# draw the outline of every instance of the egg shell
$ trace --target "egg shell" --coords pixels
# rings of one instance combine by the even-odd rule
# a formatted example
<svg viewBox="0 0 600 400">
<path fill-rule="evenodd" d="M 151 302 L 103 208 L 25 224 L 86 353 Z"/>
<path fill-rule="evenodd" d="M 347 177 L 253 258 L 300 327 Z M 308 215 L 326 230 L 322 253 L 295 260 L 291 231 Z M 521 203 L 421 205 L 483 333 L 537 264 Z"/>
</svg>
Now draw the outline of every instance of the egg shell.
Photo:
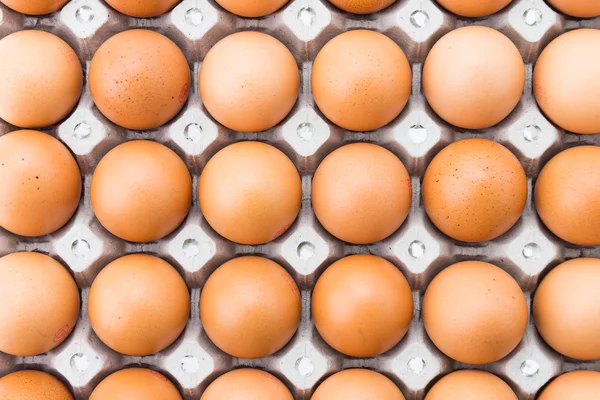
<svg viewBox="0 0 600 400">
<path fill-rule="evenodd" d="M 103 43 L 94 55 L 90 65 L 88 78 L 92 97 L 96 105 L 103 115 L 116 124 L 125 128 L 137 130 L 154 129 L 166 123 L 177 115 L 187 100 L 190 86 L 190 70 L 185 56 L 176 44 L 165 36 L 150 30 L 136 29 L 116 34 Z"/>
<path fill-rule="evenodd" d="M 581 134 L 594 134 L 600 132 L 600 98 L 598 94 L 600 90 L 600 31 L 596 29 L 577 29 L 563 34 L 554 39 L 541 53 L 534 67 L 533 80 L 534 95 L 539 106 L 546 116 L 560 127 L 568 131 Z M 600 2 L 588 2 L 596 4 L 600 8 Z"/>
<path fill-rule="evenodd" d="M 147 400 L 151 399 L 170 400 L 181 400 L 182 398 L 174 384 L 166 377 L 160 373 L 156 371 L 144 368 L 129 368 L 117 371 L 107 377 L 97 385 L 90 397 L 90 400 Z"/>
<path fill-rule="evenodd" d="M 142 356 L 159 352 L 174 342 L 184 329 L 187 322 L 190 309 L 190 296 L 185 282 L 176 270 L 168 263 L 159 258 L 145 254 L 132 254 L 117 259 L 106 266 L 95 279 L 90 289 L 88 301 L 88 314 L 93 329 L 100 339 L 113 350 L 127 355 Z"/>
<path fill-rule="evenodd" d="M 438 40 L 429 53 L 424 64 L 422 79 L 424 93 L 429 104 L 438 116 L 453 125 L 468 129 L 481 129 L 490 127 L 504 120 L 512 111 L 518 103 L 524 90 L 525 78 L 525 67 L 520 53 L 511 40 L 496 30 L 482 26 L 468 26 L 451 31 Z"/>
<path fill-rule="evenodd" d="M 65 118 L 77 104 L 83 88 L 83 73 L 80 61 L 72 48 L 60 38 L 44 31 L 34 30 L 22 30 L 9 35 L 0 40 L 0 118 L 13 125 L 25 128 L 41 128 L 55 124 Z"/>
<path fill-rule="evenodd" d="M 11 373 L 0 378 L 0 399 L 5 400 L 73 400 L 73 397 L 65 385 L 55 377 L 45 372 L 34 370 L 23 370 Z"/>
<path fill-rule="evenodd" d="M 584 0 L 546 0 L 548 4 L 555 8 L 560 12 L 573 17 L 582 18 L 592 18 L 600 15 L 600 3 L 596 1 Z"/>
<path fill-rule="evenodd" d="M 505 147 L 491 140 L 476 138 L 458 140 L 444 148 L 433 158 L 424 175 L 422 187 L 423 204 L 430 219 L 436 227 L 451 238 L 466 242 L 480 242 L 494 239 L 508 231 L 519 219 L 524 209 L 527 198 L 527 180 L 524 170 L 516 156 Z"/>
<path fill-rule="evenodd" d="M 253 256 L 245 256 L 230 260 L 219 267 L 209 278 L 204 286 L 200 300 L 200 318 L 205 331 L 213 343 L 230 355 L 240 358 L 262 358 L 275 353 L 288 343 L 296 331 L 301 318 L 301 299 L 299 290 L 292 276 L 280 265 L 266 258 Z"/>
<path fill-rule="evenodd" d="M 332 4 L 344 11 L 351 13 L 358 14 L 369 14 L 377 12 L 382 10 L 388 7 L 396 1 L 394 0 L 330 0 Z"/>
<path fill-rule="evenodd" d="M 67 148 L 60 141 L 49 135 L 38 131 L 20 130 L 0 136 L 0 226 L 16 234 L 26 236 L 42 236 L 56 231 L 68 222 L 78 207 L 82 188 L 80 172 L 77 163 Z"/>
<path fill-rule="evenodd" d="M 206 165 L 200 177 L 198 191 L 200 207 L 205 218 L 214 230 L 227 239 L 237 243 L 254 245 L 268 242 L 277 238 L 289 228 L 296 218 L 301 207 L 302 190 L 300 177 L 292 161 L 282 152 L 273 146 L 259 142 L 248 141 L 235 143 L 224 148 L 212 157 Z"/>
<path fill-rule="evenodd" d="M 478 0 L 437 0 L 438 3 L 449 11 L 460 16 L 467 17 L 484 17 L 495 13 L 501 10 L 510 4 L 513 0 L 484 0 L 486 1 Z"/>
<path fill-rule="evenodd" d="M 255 369 L 245 368 L 232 370 L 226 373 L 217 378 L 209 385 L 201 396 L 200 400 L 294 400 L 288 388 L 278 379 L 274 376 L 264 371 Z"/>
<path fill-rule="evenodd" d="M 121 13 L 129 16 L 141 18 L 154 17 L 158 16 L 167 12 L 177 5 L 182 0 L 106 0 L 106 3 Z"/>
<path fill-rule="evenodd" d="M 385 376 L 377 372 L 365 369 L 347 369 L 334 374 L 328 378 L 319 385 L 310 400 L 369 400 L 373 399 L 382 400 L 405 400 L 405 398 L 400 390 L 395 383 Z"/>
<path fill-rule="evenodd" d="M 272 36 L 260 32 L 246 31 L 236 33 L 226 37 L 213 46 L 202 63 L 199 75 L 199 90 L 204 105 L 214 119 L 229 129 L 242 132 L 258 132 L 272 128 L 285 118 L 292 109 L 298 96 L 300 81 L 298 66 L 293 56 L 286 46 Z"/>
<path fill-rule="evenodd" d="M 422 316 L 427 334 L 438 349 L 448 356 L 460 362 L 471 364 L 486 364 L 502 359 L 517 347 L 524 335 L 528 319 L 528 309 L 525 296 L 516 281 L 506 272 L 494 265 L 478 261 L 463 261 L 450 266 L 440 272 L 429 285 L 424 296 L 422 308 Z"/>
<path fill-rule="evenodd" d="M 401 341 L 408 330 L 413 314 L 413 300 L 410 286 L 401 271 L 387 260 L 371 255 L 351 255 L 335 262 L 327 268 L 317 281 L 312 296 L 312 314 L 317 331 L 329 345 L 340 352 L 353 357 L 373 357 L 389 350 Z"/>
<path fill-rule="evenodd" d="M 189 211 L 192 201 L 192 180 L 186 165 L 176 153 L 164 145 L 151 141 L 137 140 L 124 143 L 111 150 L 102 158 L 93 174 L 91 185 L 91 202 L 95 215 L 104 227 L 114 235 L 133 242 L 148 242 L 160 239 L 172 232 L 182 223 Z"/>
<path fill-rule="evenodd" d="M 61 9 L 69 0 L 1 0 L 0 3 L 1 3 L 14 10 L 21 13 L 31 15 L 43 15 L 55 12 Z"/>
<path fill-rule="evenodd" d="M 538 400 L 598 400 L 600 392 L 600 372 L 583 370 L 579 370 L 566 373 L 558 377 L 552 381 L 543 390 L 537 399 Z"/>
<path fill-rule="evenodd" d="M 410 66 L 406 57 L 402 50 L 393 40 L 378 32 L 367 30 L 353 30 L 341 34 L 326 43 L 317 55 L 313 64 L 311 79 L 314 99 L 321 112 L 333 123 L 345 129 L 356 131 L 371 131 L 386 125 L 397 117 L 406 105 L 411 91 L 412 77 Z"/>
<path fill-rule="evenodd" d="M 217 3 L 228 11 L 242 17 L 254 18 L 266 16 L 273 13 L 278 10 L 286 4 L 289 0 L 257 0 L 250 2 L 242 0 L 216 0 Z"/>
<path fill-rule="evenodd" d="M 451 373 L 445 376 L 433 385 L 425 397 L 425 400 L 479 400 L 483 399 L 488 400 L 518 400 L 518 398 L 509 385 L 495 375 L 484 371 L 472 370 L 460 370 Z"/>
</svg>

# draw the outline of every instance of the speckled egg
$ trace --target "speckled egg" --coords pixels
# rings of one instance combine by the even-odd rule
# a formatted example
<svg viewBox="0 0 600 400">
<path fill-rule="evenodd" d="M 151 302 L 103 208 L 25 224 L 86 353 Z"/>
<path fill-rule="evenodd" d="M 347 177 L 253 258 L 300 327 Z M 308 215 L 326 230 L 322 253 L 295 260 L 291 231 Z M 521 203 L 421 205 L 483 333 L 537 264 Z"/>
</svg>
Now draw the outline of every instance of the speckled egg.
<svg viewBox="0 0 600 400">
<path fill-rule="evenodd" d="M 5 400 L 73 400 L 73 397 L 67 387 L 59 380 L 53 376 L 45 372 L 34 370 L 21 370 L 6 375 L 0 379 L 0 399 Z"/>
<path fill-rule="evenodd" d="M 233 370 L 226 373 L 217 378 L 209 385 L 201 396 L 200 400 L 294 400 L 294 399 L 288 388 L 277 378 L 269 373 L 262 370 L 247 368 Z"/>
<path fill-rule="evenodd" d="M 181 400 L 182 398 L 174 384 L 169 379 L 159 372 L 145 368 L 126 368 L 113 373 L 100 382 L 93 391 L 89 400 L 144 400 L 148 399 L 167 400 Z"/>
<path fill-rule="evenodd" d="M 377 372 L 365 369 L 348 369 L 336 373 L 324 380 L 317 388 L 310 400 L 369 400 L 373 399 L 382 400 L 405 400 L 405 398 L 400 390 L 395 383 L 385 376 Z"/>
<path fill-rule="evenodd" d="M 495 13 L 501 10 L 511 3 L 513 0 L 437 0 L 438 3 L 449 11 L 457 15 L 464 17 L 484 17 Z"/>
<path fill-rule="evenodd" d="M 119 12 L 129 16 L 143 18 L 158 16 L 167 12 L 180 2 L 182 0 L 106 0 L 106 3 Z"/>
<path fill-rule="evenodd" d="M 43 15 L 55 12 L 61 9 L 70 0 L 0 0 L 1 3 L 14 10 L 21 13 L 31 15 Z"/>
<path fill-rule="evenodd" d="M 460 370 L 451 373 L 445 376 L 433 385 L 425 397 L 425 400 L 479 400 L 483 399 L 488 400 L 518 400 L 518 398 L 508 384 L 498 377 L 488 372 L 476 370 Z"/>
<path fill-rule="evenodd" d="M 546 0 L 548 4 L 549 4 L 559 11 L 570 16 L 578 18 L 592 18 L 600 15 L 600 3 L 596 1 L 584 0 Z"/>
<path fill-rule="evenodd" d="M 600 372 L 584 370 L 578 370 L 565 373 L 552 380 L 542 391 L 537 400 L 597 400 L 600 392 Z"/>
</svg>

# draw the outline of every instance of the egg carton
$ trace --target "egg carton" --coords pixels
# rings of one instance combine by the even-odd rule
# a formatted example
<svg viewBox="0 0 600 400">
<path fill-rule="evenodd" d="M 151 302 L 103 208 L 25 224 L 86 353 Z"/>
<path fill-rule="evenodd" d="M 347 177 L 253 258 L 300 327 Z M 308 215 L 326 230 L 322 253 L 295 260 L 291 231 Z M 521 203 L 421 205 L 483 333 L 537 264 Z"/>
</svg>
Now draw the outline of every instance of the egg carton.
<svg viewBox="0 0 600 400">
<path fill-rule="evenodd" d="M 44 131 L 62 140 L 75 155 L 84 178 L 84 194 L 74 218 L 56 233 L 38 238 L 25 238 L 0 230 L 0 255 L 21 251 L 39 251 L 59 260 L 70 269 L 81 291 L 82 311 L 74 331 L 60 346 L 45 354 L 32 357 L 15 357 L 0 353 L 0 376 L 19 369 L 43 369 L 62 379 L 79 399 L 87 399 L 100 380 L 122 367 L 142 365 L 162 372 L 178 386 L 185 400 L 198 400 L 205 387 L 220 374 L 240 366 L 261 368 L 273 373 L 289 387 L 296 399 L 309 399 L 320 382 L 332 373 L 350 367 L 365 367 L 384 373 L 398 385 L 408 400 L 420 400 L 438 378 L 458 368 L 478 368 L 497 374 L 511 386 L 521 400 L 532 399 L 549 380 L 563 372 L 578 369 L 600 370 L 600 362 L 573 361 L 556 353 L 543 342 L 530 319 L 524 339 L 511 354 L 498 362 L 476 367 L 455 362 L 436 349 L 424 331 L 420 313 L 423 294 L 430 281 L 442 268 L 462 260 L 475 259 L 490 262 L 508 271 L 526 292 L 528 303 L 543 274 L 560 262 L 575 257 L 600 257 L 600 247 L 580 248 L 559 240 L 542 225 L 532 203 L 532 186 L 542 165 L 561 149 L 580 144 L 600 144 L 600 137 L 569 134 L 549 122 L 541 113 L 531 92 L 532 65 L 546 44 L 565 31 L 582 27 L 600 28 L 600 18 L 581 20 L 568 18 L 554 11 L 542 0 L 516 0 L 503 11 L 483 19 L 459 19 L 431 0 L 400 0 L 382 12 L 362 17 L 344 13 L 323 0 L 293 0 L 275 14 L 259 19 L 240 19 L 207 0 L 184 0 L 169 13 L 153 19 L 135 19 L 120 14 L 100 0 L 72 0 L 59 12 L 43 17 L 22 16 L 0 4 L 0 38 L 21 29 L 41 29 L 59 35 L 76 50 L 87 72 L 91 58 L 101 44 L 117 32 L 133 28 L 153 29 L 171 38 L 184 51 L 193 72 L 193 88 L 186 106 L 170 123 L 153 131 L 128 131 L 108 121 L 93 104 L 87 84 L 77 108 L 61 123 Z M 441 234 L 426 217 L 419 192 L 426 165 L 439 150 L 457 139 L 474 136 L 494 139 L 514 151 L 528 175 L 528 202 L 522 218 L 509 232 L 490 242 L 470 244 L 455 241 Z M 273 242 L 257 246 L 237 245 L 217 235 L 202 217 L 197 201 L 197 181 L 204 165 L 219 149 L 239 140 L 260 140 L 278 147 L 290 157 L 302 175 L 303 199 L 299 218 L 286 233 Z M 429 108 L 421 92 L 421 68 L 428 52 L 438 38 L 455 28 L 471 24 L 490 26 L 504 33 L 516 44 L 526 64 L 527 82 L 521 102 L 505 120 L 493 128 L 468 132 L 446 124 Z M 378 357 L 363 359 L 347 357 L 333 350 L 319 336 L 310 317 L 310 295 L 317 278 L 327 266 L 344 255 L 367 252 L 389 259 L 405 274 L 413 290 L 415 315 L 405 338 L 391 350 Z M 301 290 L 303 311 L 300 327 L 291 342 L 274 355 L 258 360 L 238 359 L 227 355 L 212 344 L 203 330 L 198 311 L 200 290 L 210 274 L 229 258 L 254 253 L 277 261 L 291 273 Z M 145 138 L 163 143 L 177 152 L 187 164 L 194 179 L 194 203 L 185 221 L 175 232 L 156 242 L 140 244 L 125 242 L 108 233 L 95 218 L 90 203 L 90 177 L 101 157 L 121 142 Z M 140 252 L 155 254 L 171 263 L 182 275 L 191 291 L 192 310 L 186 329 L 175 343 L 156 355 L 131 358 L 112 351 L 93 334 L 87 313 L 87 297 L 92 280 L 107 263 L 123 255 Z M 408 57 L 413 71 L 412 93 L 406 109 L 390 125 L 371 133 L 348 132 L 328 122 L 313 103 L 310 85 L 312 61 L 325 43 L 343 31 L 360 28 L 378 30 L 396 41 Z M 311 177 L 321 160 L 335 148 L 356 141 L 372 142 L 388 148 L 402 160 L 412 177 L 413 199 L 409 217 L 398 231 L 383 241 L 365 247 L 346 244 L 327 233 L 317 221 L 311 207 Z M 276 37 L 291 50 L 298 63 L 302 81 L 300 97 L 290 115 L 276 127 L 264 133 L 234 133 L 215 122 L 202 105 L 197 88 L 198 71 L 205 54 L 221 38 L 241 30 L 260 30 Z M 18 129 L 0 121 L 0 134 Z"/>
</svg>

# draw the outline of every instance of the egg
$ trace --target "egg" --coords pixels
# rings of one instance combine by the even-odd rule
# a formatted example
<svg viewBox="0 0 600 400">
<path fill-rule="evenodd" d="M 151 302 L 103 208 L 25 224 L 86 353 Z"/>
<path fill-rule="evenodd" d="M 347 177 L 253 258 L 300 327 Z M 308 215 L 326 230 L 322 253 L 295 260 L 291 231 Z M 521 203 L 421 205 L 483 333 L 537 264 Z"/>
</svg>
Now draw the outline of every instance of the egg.
<svg viewBox="0 0 600 400">
<path fill-rule="evenodd" d="M 390 262 L 377 256 L 360 254 L 348 256 L 335 262 L 327 268 L 317 281 L 312 296 L 312 313 L 316 329 L 322 337 L 331 347 L 344 354 L 354 357 L 374 357 L 389 350 L 399 343 L 408 330 L 413 314 L 413 301 L 411 289 L 404 275 Z"/>
<path fill-rule="evenodd" d="M 199 74 L 199 90 L 204 105 L 213 118 L 229 129 L 244 132 L 257 132 L 270 129 L 283 120 L 292 109 L 298 96 L 300 81 L 298 66 L 292 54 L 286 46 L 272 36 L 260 32 L 246 31 L 232 34 L 221 40 L 210 49 L 201 66 Z M 256 2 L 246 2 L 247 6 L 254 6 Z"/>
<path fill-rule="evenodd" d="M 50 374 L 41 371 L 33 370 L 21 370 L 6 375 L 0 379 L 0 399 L 13 400 L 74 400 L 68 388 L 59 380 Z"/>
<path fill-rule="evenodd" d="M 289 0 L 262 0 L 249 2 L 238 0 L 215 0 L 219 5 L 228 11 L 242 17 L 254 18 L 266 16 L 273 13 L 278 10 L 286 4 Z"/>
<path fill-rule="evenodd" d="M 25 128 L 39 128 L 53 125 L 64 119 L 75 107 L 81 94 L 83 85 L 83 73 L 81 64 L 74 50 L 62 39 L 45 31 L 33 30 L 22 30 L 9 35 L 0 40 L 0 118 L 13 125 Z"/>
<path fill-rule="evenodd" d="M 345 129 L 355 131 L 371 131 L 385 126 L 397 117 L 407 104 L 411 91 L 412 78 L 410 65 L 403 51 L 393 40 L 378 32 L 367 30 L 352 30 L 336 36 L 321 49 L 315 58 L 312 69 L 311 82 L 314 99 L 320 111 L 333 123 Z"/>
<path fill-rule="evenodd" d="M 119 258 L 105 266 L 94 280 L 90 289 L 88 300 L 88 311 L 90 322 L 95 333 L 107 346 L 120 353 L 133 356 L 143 356 L 157 353 L 172 344 L 185 328 L 190 310 L 190 297 L 185 281 L 169 263 L 157 257 L 144 254 L 131 254 Z"/>
<path fill-rule="evenodd" d="M 369 14 L 377 12 L 382 10 L 388 7 L 396 1 L 394 0 L 330 0 L 331 3 L 342 10 L 350 13 L 359 14 Z"/>
<path fill-rule="evenodd" d="M 192 201 L 192 180 L 185 163 L 174 151 L 159 143 L 143 140 L 137 140 L 124 143 L 111 150 L 101 159 L 94 172 L 91 184 L 91 202 L 95 215 L 103 226 L 117 237 L 134 242 L 148 242 L 160 239 L 172 232 L 182 223 L 189 211 Z"/>
<path fill-rule="evenodd" d="M 159 372 L 145 368 L 128 368 L 114 372 L 99 383 L 93 391 L 89 400 L 140 400 L 149 399 L 172 400 L 183 400 L 174 384 L 166 377 Z"/>
<path fill-rule="evenodd" d="M 1 0 L 0 3 L 2 3 L 13 10 L 24 14 L 33 15 L 43 15 L 55 12 L 61 9 L 69 0 Z"/>
<path fill-rule="evenodd" d="M 565 262 L 552 269 L 541 282 L 536 291 L 533 304 L 533 310 L 536 327 L 546 342 L 556 351 L 568 357 L 577 359 L 590 360 L 600 359 L 600 338 L 597 334 L 600 330 L 600 294 L 597 289 L 600 285 L 600 259 L 592 258 L 577 258 Z"/>
<path fill-rule="evenodd" d="M 584 370 L 578 370 L 565 373 L 550 382 L 542 391 L 537 399 L 540 400 L 596 400 L 600 391 L 600 372 Z"/>
<path fill-rule="evenodd" d="M 578 18 L 591 18 L 595 17 L 600 16 L 600 3 L 594 1 L 584 0 L 547 0 L 547 3 L 555 8 L 559 11 L 570 16 Z"/>
<path fill-rule="evenodd" d="M 433 223 L 440 231 L 454 239 L 466 242 L 480 242 L 494 239 L 508 231 L 519 219 L 524 209 L 527 198 L 527 180 L 524 170 L 516 156 L 503 146 L 491 140 L 478 138 L 471 138 L 457 141 L 442 149 L 433 159 L 427 168 L 423 179 L 422 190 L 423 203 L 428 216 Z"/>
<path fill-rule="evenodd" d="M 512 2 L 512 0 L 488 0 L 484 1 L 478 0 L 436 0 L 440 5 L 449 11 L 457 15 L 464 17 L 485 17 L 500 11 Z"/>
<path fill-rule="evenodd" d="M 0 301 L 3 306 L 0 309 L 0 351 L 17 356 L 32 356 L 44 353 L 54 348 L 64 341 L 74 327 L 79 313 L 80 301 L 77 285 L 65 267 L 51 257 L 36 252 L 17 252 L 0 257 Z"/>
<path fill-rule="evenodd" d="M 201 396 L 200 400 L 295 400 L 290 392 L 284 384 L 274 376 L 264 371 L 255 369 L 245 368 L 232 370 L 226 373 L 217 378 L 209 385 Z"/>
<path fill-rule="evenodd" d="M 518 400 L 518 398 L 508 384 L 496 376 L 488 372 L 476 370 L 460 370 L 451 373 L 445 376 L 433 385 L 425 397 L 425 400 L 478 400 L 482 399 L 491 400 Z"/>
<path fill-rule="evenodd" d="M 405 400 L 405 398 L 400 390 L 395 383 L 385 376 L 377 372 L 365 369 L 347 369 L 334 374 L 323 381 L 317 388 L 310 400 L 369 400 L 373 399 L 382 400 Z"/>
<path fill-rule="evenodd" d="M 560 238 L 568 242 L 583 246 L 594 246 L 600 244 L 600 147 L 594 146 L 577 146 L 560 152 L 548 161 L 539 173 L 535 186 L 534 198 L 538 215 L 549 230 Z"/>
<path fill-rule="evenodd" d="M 266 258 L 253 256 L 245 256 L 230 260 L 222 265 L 209 277 L 202 291 L 200 301 L 200 317 L 204 329 L 211 341 L 226 353 L 239 358 L 260 358 L 268 356 L 278 351 L 290 341 L 297 329 L 301 315 L 301 299 L 299 290 L 292 276 L 280 265 Z"/>
<path fill-rule="evenodd" d="M 517 347 L 524 335 L 528 319 L 528 309 L 525 297 L 517 282 L 506 272 L 494 265 L 479 261 L 463 261 L 450 266 L 441 271 L 430 283 L 425 293 L 422 306 L 422 317 L 427 334 L 438 349 L 448 356 L 462 363 L 475 364 L 485 364 L 497 361 L 505 357 Z"/>
<path fill-rule="evenodd" d="M 292 161 L 282 152 L 273 146 L 259 142 L 248 141 L 235 143 L 222 149 L 209 160 L 200 176 L 198 189 L 199 203 L 204 217 L 215 231 L 227 239 L 240 244 L 257 245 L 276 239 L 288 229 L 297 217 L 301 206 L 302 190 L 300 177 Z"/>
<path fill-rule="evenodd" d="M 144 18 L 158 16 L 167 12 L 177 5 L 182 0 L 142 0 L 144 1 L 136 0 L 106 0 L 106 3 L 116 10 L 123 14 L 133 17 Z"/>
<path fill-rule="evenodd" d="M 427 101 L 436 114 L 449 123 L 458 127 L 468 129 L 481 129 L 490 127 L 502 121 L 511 113 L 518 103 L 524 90 L 525 78 L 525 69 L 522 57 L 513 42 L 501 33 L 493 29 L 482 26 L 467 26 L 449 32 L 437 41 L 429 53 L 424 64 L 422 76 L 423 88 Z M 478 2 L 483 5 L 489 2 Z"/>
<path fill-rule="evenodd" d="M 546 116 L 560 127 L 568 131 L 581 134 L 594 134 L 600 132 L 600 115 L 597 111 L 600 107 L 600 49 L 600 31 L 596 29 L 578 29 L 562 34 L 552 41 L 541 53 L 535 65 L 533 75 L 533 89 L 537 103 Z M 588 2 L 598 8 L 600 3 L 596 2 Z"/>
<path fill-rule="evenodd" d="M 137 130 L 146 130 L 153 129 L 165 124 L 178 114 L 188 98 L 190 83 L 190 70 L 185 56 L 176 44 L 166 37 L 153 31 L 142 29 L 136 29 L 118 33 L 102 44 L 93 57 L 89 69 L 89 82 L 91 94 L 95 104 L 104 116 L 114 123 L 125 128 Z"/>
</svg>

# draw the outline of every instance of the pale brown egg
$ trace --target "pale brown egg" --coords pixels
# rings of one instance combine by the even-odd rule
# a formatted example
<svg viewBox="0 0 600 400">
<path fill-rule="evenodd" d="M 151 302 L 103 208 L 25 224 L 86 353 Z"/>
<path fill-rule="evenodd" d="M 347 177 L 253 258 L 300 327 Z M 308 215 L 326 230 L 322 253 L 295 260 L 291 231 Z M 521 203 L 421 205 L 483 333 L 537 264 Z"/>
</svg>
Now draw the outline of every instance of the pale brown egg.
<svg viewBox="0 0 600 400">
<path fill-rule="evenodd" d="M 369 400 L 373 399 L 382 400 L 405 400 L 405 398 L 400 390 L 395 383 L 385 376 L 377 372 L 365 369 L 347 369 L 334 374 L 329 377 L 318 386 L 310 400 Z"/>
<path fill-rule="evenodd" d="M 204 105 L 213 118 L 229 129 L 244 132 L 257 132 L 267 130 L 275 126 L 287 116 L 294 106 L 298 95 L 300 80 L 298 67 L 292 54 L 283 43 L 271 36 L 260 32 L 247 31 L 235 33 L 226 37 L 213 46 L 202 63 L 199 75 L 199 90 Z"/>
<path fill-rule="evenodd" d="M 141 29 L 135 29 L 116 34 L 101 45 L 91 61 L 88 78 L 91 92 L 94 102 L 103 115 L 116 124 L 128 129 L 143 130 L 154 129 L 166 123 L 176 116 L 187 100 L 190 86 L 190 70 L 185 56 L 176 44 L 166 37 L 153 31 Z"/>
<path fill-rule="evenodd" d="M 441 271 L 432 281 L 425 292 L 422 308 L 422 316 L 427 334 L 438 349 L 448 356 L 460 362 L 472 364 L 486 364 L 502 359 L 517 347 L 524 335 L 528 319 L 528 310 L 525 296 L 518 284 L 510 275 L 495 265 L 478 261 L 463 261 L 450 266 Z"/>
<path fill-rule="evenodd" d="M 266 258 L 253 256 L 245 256 L 230 260 L 222 265 L 209 277 L 202 291 L 200 301 L 200 317 L 204 329 L 211 341 L 226 353 L 239 358 L 260 358 L 268 356 L 278 351 L 290 341 L 297 329 L 301 315 L 301 299 L 299 290 L 292 276 L 280 265 Z"/>
<path fill-rule="evenodd" d="M 331 3 L 342 10 L 350 13 L 359 14 L 369 14 L 377 12 L 382 10 L 388 7 L 397 0 L 330 0 Z"/>
<path fill-rule="evenodd" d="M 543 50 L 534 67 L 533 80 L 533 87 L 536 100 L 543 113 L 558 126 L 568 131 L 581 134 L 594 134 L 600 132 L 600 98 L 598 94 L 600 90 L 600 29 L 578 29 L 563 34 L 556 38 Z M 595 5 L 600 8 L 600 2 L 588 2 Z"/>
<path fill-rule="evenodd" d="M 159 352 L 173 343 L 185 328 L 190 310 L 190 297 L 185 281 L 169 263 L 157 257 L 144 254 L 132 254 L 117 259 L 106 266 L 94 280 L 90 289 L 88 301 L 88 313 L 93 330 L 105 344 L 117 352 L 134 356 L 144 356 Z"/>
<path fill-rule="evenodd" d="M 177 5 L 182 0 L 106 0 L 106 3 L 116 10 L 123 14 L 134 17 L 142 18 L 155 17 L 165 13 L 169 11 Z"/>
<path fill-rule="evenodd" d="M 594 246 L 600 244 L 600 147 L 594 146 L 579 146 L 562 151 L 552 158 L 541 170 L 535 185 L 535 203 L 538 215 L 549 230 L 560 238 L 568 242 L 584 246 Z"/>
<path fill-rule="evenodd" d="M 355 357 L 373 357 L 389 350 L 399 343 L 408 330 L 413 314 L 413 300 L 410 286 L 401 271 L 387 260 L 371 255 L 351 255 L 335 262 L 327 268 L 317 281 L 312 296 L 312 312 L 315 325 L 319 333 L 330 346 L 342 353 Z"/>
<path fill-rule="evenodd" d="M 311 76 L 313 96 L 320 111 L 333 123 L 345 129 L 356 131 L 370 131 L 383 127 L 396 118 L 407 104 L 411 91 L 412 77 L 410 65 L 403 51 L 393 40 L 378 32 L 367 30 L 352 30 L 336 36 L 321 49 L 314 61 Z"/>
<path fill-rule="evenodd" d="M 200 177 L 198 192 L 200 207 L 204 217 L 215 231 L 227 239 L 237 243 L 254 245 L 268 242 L 277 238 L 289 228 L 296 218 L 301 206 L 302 192 L 300 176 L 291 160 L 282 152 L 273 146 L 259 142 L 248 141 L 235 143 L 226 147 L 213 156 L 206 165 Z"/>
<path fill-rule="evenodd" d="M 288 388 L 276 377 L 264 371 L 255 369 L 245 368 L 233 370 L 222 375 L 213 381 L 206 389 L 199 400 L 294 400 L 294 399 Z"/>
<path fill-rule="evenodd" d="M 478 0 L 436 0 L 439 4 L 449 11 L 457 15 L 464 17 L 484 17 L 495 13 L 501 10 L 511 3 L 513 0 L 484 0 L 486 1 Z"/>
<path fill-rule="evenodd" d="M 91 185 L 91 202 L 95 215 L 103 226 L 114 235 L 131 242 L 148 242 L 157 240 L 167 235 L 177 228 L 186 217 L 192 202 L 192 179 L 184 162 L 174 151 L 159 143 L 143 140 L 137 140 L 124 143 L 109 151 L 101 160 L 93 174 Z"/>
<path fill-rule="evenodd" d="M 145 368 L 128 368 L 114 372 L 99 383 L 93 391 L 89 400 L 143 400 L 147 399 L 174 400 L 181 400 L 182 398 L 176 387 L 167 377 L 156 371 Z"/>
<path fill-rule="evenodd" d="M 65 118 L 75 107 L 82 92 L 83 80 L 82 66 L 74 50 L 62 39 L 45 31 L 35 30 L 26 30 L 13 33 L 0 40 L 0 118 L 13 125 L 25 128 L 40 128 L 55 124 Z"/>
<path fill-rule="evenodd" d="M 69 151 L 60 141 L 49 135 L 38 131 L 20 130 L 0 136 L 0 226 L 8 231 L 25 236 L 40 236 L 54 232 L 66 224 L 76 211 L 81 195 L 81 177 L 77 163 Z"/>
<path fill-rule="evenodd" d="M 547 0 L 548 3 L 559 11 L 570 16 L 578 18 L 592 18 L 600 15 L 600 3 L 596 1 L 584 0 Z"/>
<path fill-rule="evenodd" d="M 429 53 L 423 67 L 423 90 L 429 104 L 438 116 L 453 125 L 468 129 L 481 129 L 490 127 L 504 120 L 518 104 L 524 89 L 525 79 L 525 69 L 523 60 L 518 50 L 511 40 L 496 30 L 482 26 L 468 26 L 451 31 L 438 40 Z"/>
<path fill-rule="evenodd" d="M 240 0 L 216 0 L 217 3 L 228 11 L 242 17 L 254 18 L 266 16 L 273 13 L 278 10 L 286 4 L 289 0 L 256 0 L 251 2 Z"/>
<path fill-rule="evenodd" d="M 79 291 L 75 282 L 65 267 L 51 257 L 36 252 L 19 252 L 0 257 L 0 303 L 0 351 L 17 356 L 31 356 L 44 353 L 54 348 L 64 341 L 74 327 L 79 313 L 80 303 Z"/>
<path fill-rule="evenodd" d="M 483 399 L 488 400 L 518 400 L 518 398 L 510 386 L 501 379 L 494 375 L 488 372 L 475 370 L 460 370 L 451 373 L 445 376 L 433 385 L 425 397 L 425 400 L 479 400 Z"/>
<path fill-rule="evenodd" d="M 55 12 L 61 9 L 69 0 L 0 0 L 1 3 L 14 10 L 21 13 L 31 15 L 43 15 Z"/>
<path fill-rule="evenodd" d="M 73 397 L 67 387 L 59 380 L 53 376 L 45 372 L 34 370 L 21 370 L 6 375 L 0 379 L 0 399 L 5 400 L 73 400 Z"/>
<path fill-rule="evenodd" d="M 537 400 L 597 400 L 600 392 L 600 372 L 584 370 L 577 370 L 560 375 L 552 381 L 542 391 Z"/>
<path fill-rule="evenodd" d="M 508 231 L 519 219 L 524 209 L 527 198 L 527 180 L 523 168 L 515 155 L 502 145 L 487 139 L 471 138 L 454 142 L 443 149 L 433 158 L 424 175 L 422 188 L 423 204 L 430 219 L 436 227 L 451 238 L 466 242 L 480 242 L 494 239 Z"/>
</svg>

